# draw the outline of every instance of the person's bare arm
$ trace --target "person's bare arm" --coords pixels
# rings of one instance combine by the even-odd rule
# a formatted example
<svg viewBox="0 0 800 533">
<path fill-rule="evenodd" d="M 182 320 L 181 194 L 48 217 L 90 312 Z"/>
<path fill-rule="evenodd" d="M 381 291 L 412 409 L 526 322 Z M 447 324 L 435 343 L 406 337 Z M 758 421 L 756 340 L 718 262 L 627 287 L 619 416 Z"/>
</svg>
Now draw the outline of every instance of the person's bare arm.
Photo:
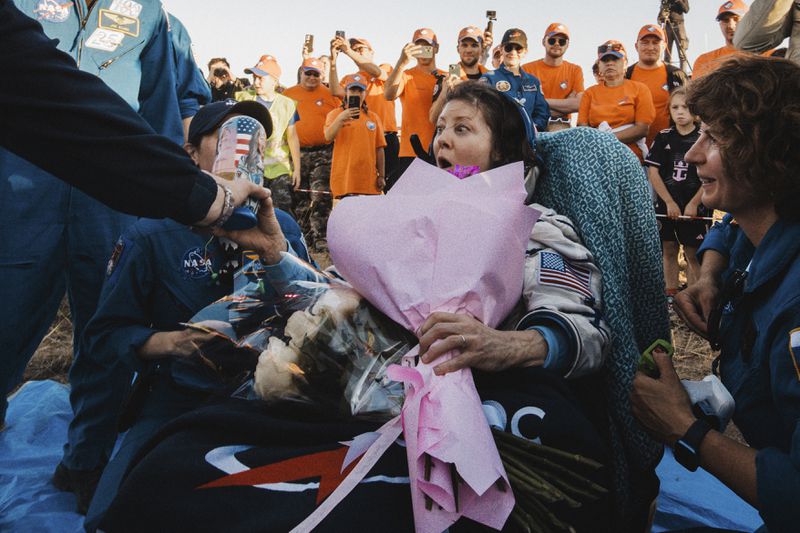
<svg viewBox="0 0 800 533">
<path fill-rule="evenodd" d="M 376 166 L 377 174 L 376 185 L 378 190 L 381 191 L 384 189 L 386 184 L 385 179 L 385 155 L 383 146 L 376 148 Z"/>
<path fill-rule="evenodd" d="M 677 293 L 674 298 L 674 307 L 677 313 L 692 330 L 705 337 L 708 333 L 707 324 L 709 316 L 718 303 L 721 284 L 721 276 L 728 264 L 728 258 L 715 250 L 708 249 L 703 252 L 700 272 L 696 281 L 685 289 Z"/>
<path fill-rule="evenodd" d="M 429 121 L 435 125 L 442 110 L 445 104 L 447 94 L 458 84 L 462 81 L 462 80 L 454 76 L 449 76 L 442 84 L 441 92 L 433 102 L 429 112 Z"/>
<path fill-rule="evenodd" d="M 330 90 L 333 95 L 341 99 L 343 99 L 345 95 L 345 91 L 341 86 L 339 82 L 337 63 L 339 49 L 336 45 L 337 40 L 341 40 L 340 38 L 336 38 L 331 41 L 330 52 L 331 61 L 330 59 L 329 77 L 328 81 Z"/>
<path fill-rule="evenodd" d="M 293 172 L 292 175 L 294 189 L 298 189 L 300 187 L 301 177 L 301 165 L 300 144 L 298 134 L 297 134 L 295 125 L 291 125 L 287 127 L 287 141 L 292 161 Z"/>
<path fill-rule="evenodd" d="M 578 93 L 573 92 L 564 99 L 557 99 L 545 98 L 551 110 L 563 115 L 573 113 L 579 110 L 581 98 L 584 92 Z"/>
<path fill-rule="evenodd" d="M 338 115 L 330 125 L 324 131 L 325 138 L 328 143 L 332 142 L 344 124 L 354 119 L 359 110 L 356 108 L 348 108 Z"/>
<path fill-rule="evenodd" d="M 626 144 L 633 143 L 638 141 L 646 136 L 650 125 L 645 123 L 637 123 L 632 126 L 623 130 L 612 133 L 623 143 Z"/>
<path fill-rule="evenodd" d="M 388 77 L 384 85 L 384 95 L 387 100 L 391 101 L 396 99 L 399 95 L 401 82 L 404 70 L 413 55 L 420 51 L 421 47 L 412 43 L 408 43 L 404 47 L 398 60 L 392 72 Z"/>
<path fill-rule="evenodd" d="M 657 167 L 652 166 L 648 166 L 647 169 L 648 180 L 658 196 L 665 204 L 667 208 L 667 215 L 672 219 L 676 219 L 680 214 L 680 209 L 670 194 L 663 181 L 660 175 Z"/>
</svg>

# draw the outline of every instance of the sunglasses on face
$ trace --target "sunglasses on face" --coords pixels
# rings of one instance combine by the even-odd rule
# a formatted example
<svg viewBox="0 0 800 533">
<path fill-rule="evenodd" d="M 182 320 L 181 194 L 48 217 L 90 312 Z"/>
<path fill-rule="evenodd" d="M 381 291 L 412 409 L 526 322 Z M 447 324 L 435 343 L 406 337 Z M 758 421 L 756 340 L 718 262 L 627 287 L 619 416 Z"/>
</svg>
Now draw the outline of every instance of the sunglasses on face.
<svg viewBox="0 0 800 533">
<path fill-rule="evenodd" d="M 564 46 L 568 42 L 568 38 L 558 38 L 552 37 L 547 40 L 548 45 L 554 46 L 557 42 L 559 46 Z"/>
<path fill-rule="evenodd" d="M 503 50 L 507 53 L 514 51 L 520 52 L 523 48 L 519 45 L 510 43 L 504 45 Z"/>
<path fill-rule="evenodd" d="M 621 52 L 623 48 L 622 43 L 614 43 L 612 44 L 603 44 L 598 47 L 598 54 L 604 54 L 608 52 Z"/>
<path fill-rule="evenodd" d="M 309 71 L 306 71 L 303 73 L 307 76 L 318 77 L 320 76 L 320 73 L 316 71 L 312 70 L 307 70 Z"/>
</svg>

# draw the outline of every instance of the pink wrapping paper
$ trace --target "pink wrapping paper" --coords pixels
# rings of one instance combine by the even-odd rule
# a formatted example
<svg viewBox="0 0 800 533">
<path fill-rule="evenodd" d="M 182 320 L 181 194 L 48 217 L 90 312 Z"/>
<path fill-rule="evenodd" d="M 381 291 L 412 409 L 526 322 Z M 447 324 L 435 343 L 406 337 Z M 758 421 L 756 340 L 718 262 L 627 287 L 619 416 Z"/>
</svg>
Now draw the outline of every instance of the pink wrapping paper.
<svg viewBox="0 0 800 533">
<path fill-rule="evenodd" d="M 328 240 L 334 265 L 358 292 L 394 320 L 414 332 L 434 310 L 468 314 L 494 328 L 510 312 L 522 294 L 524 257 L 528 238 L 539 213 L 524 205 L 523 164 L 517 163 L 461 179 L 416 159 L 387 195 L 345 198 L 332 212 L 328 225 Z M 392 377 L 406 383 L 406 398 L 401 416 L 407 449 L 416 530 L 425 533 L 437 533 L 449 527 L 462 515 L 500 530 L 515 504 L 469 369 L 435 377 L 431 365 L 420 363 L 415 367 L 394 367 Z M 463 482 L 458 487 L 459 511 L 455 505 L 449 463 L 454 464 Z M 430 480 L 424 480 L 424 453 L 432 456 L 433 464 Z M 425 493 L 435 502 L 431 511 L 425 509 Z M 499 490 L 496 483 L 500 478 L 507 491 Z M 417 349 L 408 355 L 407 363 L 412 361 Z M 452 356 L 446 353 L 435 365 Z"/>
</svg>

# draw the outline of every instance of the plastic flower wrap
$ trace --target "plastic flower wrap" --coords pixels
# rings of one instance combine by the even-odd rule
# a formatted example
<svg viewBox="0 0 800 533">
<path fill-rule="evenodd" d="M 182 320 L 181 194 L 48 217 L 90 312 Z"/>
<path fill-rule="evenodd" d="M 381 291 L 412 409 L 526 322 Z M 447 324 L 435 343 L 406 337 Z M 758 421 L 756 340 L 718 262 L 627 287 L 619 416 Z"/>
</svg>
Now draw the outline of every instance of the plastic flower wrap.
<svg viewBox="0 0 800 533">
<path fill-rule="evenodd" d="M 388 367 L 399 362 L 415 343 L 414 337 L 375 308 L 347 284 L 338 281 L 330 283 L 301 282 L 291 285 L 296 291 L 287 294 L 283 304 L 288 317 L 281 336 L 273 335 L 259 357 L 255 372 L 253 388 L 258 397 L 268 402 L 291 400 L 309 402 L 341 414 L 389 418 L 399 414 L 403 399 L 403 385 L 388 379 L 386 372 Z"/>
</svg>

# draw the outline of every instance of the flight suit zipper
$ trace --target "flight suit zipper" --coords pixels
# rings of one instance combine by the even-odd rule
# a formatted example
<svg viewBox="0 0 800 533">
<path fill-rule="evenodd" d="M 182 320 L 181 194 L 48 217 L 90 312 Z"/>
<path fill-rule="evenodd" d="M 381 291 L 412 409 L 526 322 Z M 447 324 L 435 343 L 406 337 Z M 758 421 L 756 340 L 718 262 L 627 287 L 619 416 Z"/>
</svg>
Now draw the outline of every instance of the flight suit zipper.
<svg viewBox="0 0 800 533">
<path fill-rule="evenodd" d="M 76 60 L 77 67 L 80 69 L 83 49 L 85 28 L 92 10 L 97 1 L 98 0 L 88 0 L 87 10 L 85 14 L 83 12 L 83 7 L 81 2 L 77 1 L 75 2 L 76 10 L 77 10 L 80 23 L 78 34 L 78 50 Z"/>
<path fill-rule="evenodd" d="M 103 70 L 108 67 L 117 60 L 123 57 L 143 44 L 144 44 L 145 40 L 142 40 L 134 46 L 130 48 L 124 52 L 116 56 L 105 61 L 98 66 L 99 70 Z"/>
</svg>

